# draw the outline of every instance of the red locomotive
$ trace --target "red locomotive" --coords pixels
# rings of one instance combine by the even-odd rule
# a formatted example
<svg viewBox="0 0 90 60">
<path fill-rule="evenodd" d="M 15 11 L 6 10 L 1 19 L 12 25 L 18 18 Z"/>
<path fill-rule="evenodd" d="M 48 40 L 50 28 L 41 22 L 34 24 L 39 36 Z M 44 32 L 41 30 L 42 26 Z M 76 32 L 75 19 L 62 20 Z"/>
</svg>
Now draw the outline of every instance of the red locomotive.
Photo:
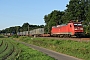
<svg viewBox="0 0 90 60">
<path fill-rule="evenodd" d="M 78 37 L 82 36 L 84 31 L 83 32 L 83 27 L 81 22 L 75 22 L 71 21 L 67 24 L 60 25 L 54 26 L 52 27 L 51 32 L 52 37 L 53 36 L 66 37 L 77 36 Z"/>
</svg>

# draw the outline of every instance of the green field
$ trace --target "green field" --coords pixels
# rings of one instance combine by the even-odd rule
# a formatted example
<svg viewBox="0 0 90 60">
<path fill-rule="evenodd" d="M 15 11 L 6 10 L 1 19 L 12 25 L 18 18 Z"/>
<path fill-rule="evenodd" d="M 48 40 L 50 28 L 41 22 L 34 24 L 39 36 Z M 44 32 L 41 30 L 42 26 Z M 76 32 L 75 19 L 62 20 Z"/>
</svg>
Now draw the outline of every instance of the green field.
<svg viewBox="0 0 90 60">
<path fill-rule="evenodd" d="M 77 57 L 78 58 L 86 60 L 90 60 L 90 42 L 82 42 L 67 40 L 59 40 L 49 39 L 45 38 L 47 39 L 43 38 L 33 38 L 22 36 L 24 37 L 19 37 L 18 40 L 24 41 L 24 42 L 32 44 L 43 47 L 49 49 L 62 53 L 66 54 Z"/>
<path fill-rule="evenodd" d="M 17 42 L 11 38 L 0 38 L 0 60 L 55 60 L 55 59 L 51 57 L 36 50 L 30 48 L 22 44 Z"/>
<path fill-rule="evenodd" d="M 10 39 L 4 38 L 0 38 L 0 60 L 6 60 L 4 59 L 11 60 L 18 58 L 19 53 L 20 51 L 15 42 Z"/>
</svg>

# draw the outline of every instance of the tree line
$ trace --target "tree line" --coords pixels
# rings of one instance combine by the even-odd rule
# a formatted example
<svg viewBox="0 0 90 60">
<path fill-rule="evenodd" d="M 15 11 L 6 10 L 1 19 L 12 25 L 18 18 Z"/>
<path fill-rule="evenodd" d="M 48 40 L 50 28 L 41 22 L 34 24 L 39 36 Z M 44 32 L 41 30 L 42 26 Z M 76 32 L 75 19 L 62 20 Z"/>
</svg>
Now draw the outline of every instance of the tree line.
<svg viewBox="0 0 90 60">
<path fill-rule="evenodd" d="M 45 31 L 46 33 L 50 33 L 52 26 L 63 24 L 67 23 L 71 20 L 77 21 L 75 20 L 77 20 L 83 23 L 84 27 L 84 28 L 86 32 L 90 30 L 90 0 L 71 0 L 68 2 L 70 3 L 65 6 L 68 8 L 63 11 L 55 10 L 48 14 L 44 16 L 44 20 L 46 24 L 45 27 Z"/>
<path fill-rule="evenodd" d="M 21 26 L 10 27 L 2 30 L 1 29 L 0 33 L 11 33 L 16 34 L 18 32 L 28 31 L 39 28 L 44 28 L 44 25 L 30 25 L 29 23 L 25 23 Z"/>
</svg>

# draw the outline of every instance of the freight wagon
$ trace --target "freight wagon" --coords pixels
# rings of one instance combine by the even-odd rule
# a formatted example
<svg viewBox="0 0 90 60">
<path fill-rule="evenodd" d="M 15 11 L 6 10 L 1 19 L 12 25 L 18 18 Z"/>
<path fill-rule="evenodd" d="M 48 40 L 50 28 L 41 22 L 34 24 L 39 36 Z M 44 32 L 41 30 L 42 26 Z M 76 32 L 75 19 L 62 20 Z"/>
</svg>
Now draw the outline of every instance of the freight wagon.
<svg viewBox="0 0 90 60">
<path fill-rule="evenodd" d="M 41 36 L 39 35 L 44 34 L 44 28 L 40 28 L 32 30 L 29 31 L 17 32 L 17 35 L 22 36 Z"/>
<path fill-rule="evenodd" d="M 40 28 L 32 30 L 31 30 L 29 35 L 36 36 L 42 36 L 40 35 L 44 34 L 44 28 Z"/>
<path fill-rule="evenodd" d="M 25 31 L 21 32 L 17 32 L 17 35 L 22 36 L 28 36 L 28 31 Z"/>
<path fill-rule="evenodd" d="M 65 37 L 69 37 L 73 36 L 80 37 L 83 35 L 83 27 L 81 22 L 75 22 L 71 21 L 67 24 L 66 24 L 61 25 L 53 26 L 51 30 L 51 35 L 54 36 Z"/>
</svg>

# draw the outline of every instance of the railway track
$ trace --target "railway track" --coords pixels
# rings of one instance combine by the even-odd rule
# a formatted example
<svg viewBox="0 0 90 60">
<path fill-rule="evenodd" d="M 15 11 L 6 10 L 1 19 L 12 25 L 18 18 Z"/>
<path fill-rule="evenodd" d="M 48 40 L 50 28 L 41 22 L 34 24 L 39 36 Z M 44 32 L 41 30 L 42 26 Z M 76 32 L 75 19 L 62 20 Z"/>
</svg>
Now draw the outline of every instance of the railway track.
<svg viewBox="0 0 90 60">
<path fill-rule="evenodd" d="M 82 41 L 89 42 L 90 40 L 90 38 L 64 38 L 52 37 L 39 37 L 42 38 L 46 38 L 51 39 L 62 40 L 71 40 L 78 41 Z"/>
</svg>

